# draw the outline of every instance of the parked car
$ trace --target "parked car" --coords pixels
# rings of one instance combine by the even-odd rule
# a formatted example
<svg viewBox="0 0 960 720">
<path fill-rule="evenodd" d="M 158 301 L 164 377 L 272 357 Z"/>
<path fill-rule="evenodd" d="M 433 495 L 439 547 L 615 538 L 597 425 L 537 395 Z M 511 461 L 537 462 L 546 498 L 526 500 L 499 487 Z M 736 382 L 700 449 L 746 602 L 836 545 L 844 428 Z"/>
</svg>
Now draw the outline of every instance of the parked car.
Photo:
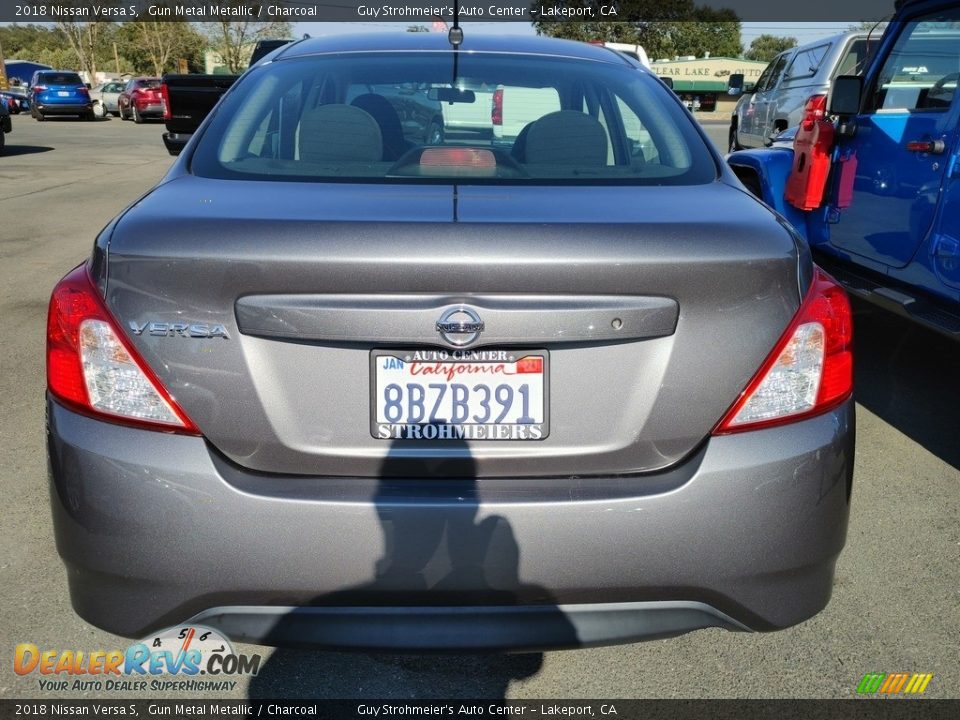
<svg viewBox="0 0 960 720">
<path fill-rule="evenodd" d="M 132 637 L 184 619 L 250 642 L 371 648 L 531 648 L 579 646 L 674 635 L 704 627 L 767 631 L 801 623 L 827 604 L 849 514 L 854 443 L 850 309 L 843 290 L 816 266 L 796 233 L 741 185 L 675 95 L 649 71 L 615 52 L 581 43 L 538 37 L 483 38 L 467 32 L 457 56 L 444 35 L 400 33 L 306 39 L 282 48 L 233 84 L 158 185 L 117 217 L 96 239 L 92 257 L 61 280 L 52 293 L 47 334 L 49 468 L 55 535 L 77 613 L 100 628 Z M 539 94 L 516 92 L 503 110 L 536 119 L 509 150 L 483 142 L 420 142 L 395 159 L 385 153 L 392 120 L 347 102 L 351 86 L 409 85 L 445 89 L 441 103 L 458 96 L 450 68 L 494 87 L 550 89 L 560 107 L 543 113 Z"/>
<path fill-rule="evenodd" d="M 369 83 L 359 82 L 351 84 L 346 93 L 346 103 L 360 107 L 377 119 L 383 133 L 386 156 L 397 160 L 408 148 L 421 144 L 442 144 L 444 137 L 444 122 L 440 101 L 430 96 L 430 87 L 424 84 L 404 83 Z"/>
<path fill-rule="evenodd" d="M 206 116 L 216 105 L 222 94 L 226 92 L 239 77 L 238 75 L 165 74 L 162 79 L 161 90 L 165 108 L 164 117 L 166 132 L 161 135 L 165 146 L 171 156 L 179 154 Z M 251 67 L 269 54 L 293 41 L 289 39 L 264 39 L 256 42 L 251 55 L 250 63 Z"/>
<path fill-rule="evenodd" d="M 162 119 L 164 114 L 164 103 L 161 93 L 161 78 L 137 77 L 129 80 L 117 97 L 117 111 L 121 120 L 133 119 L 135 123 L 141 123 L 146 119 Z"/>
<path fill-rule="evenodd" d="M 547 115 L 561 110 L 560 98 L 556 87 L 531 87 L 512 83 L 499 85 L 492 95 L 492 119 L 493 145 L 503 147 L 512 147 L 518 140 L 524 129 L 532 126 L 534 122 Z"/>
<path fill-rule="evenodd" d="M 0 97 L 6 101 L 7 108 L 10 114 L 18 114 L 23 111 L 29 109 L 29 101 L 26 87 L 12 86 L 6 90 L 0 90 Z"/>
<path fill-rule="evenodd" d="M 92 103 L 88 89 L 78 73 L 70 71 L 54 71 L 45 70 L 35 72 L 30 83 L 30 111 L 33 118 L 42 122 L 48 115 L 74 115 L 87 120 L 94 119 Z"/>
<path fill-rule="evenodd" d="M 811 134 L 801 146 L 801 128 L 794 149 L 770 151 L 753 150 L 734 153 L 728 159 L 745 184 L 781 213 L 807 238 L 816 256 L 854 294 L 956 340 L 960 340 L 960 180 L 955 159 L 960 151 L 960 101 L 957 86 L 960 75 L 960 4 L 943 0 L 914 0 L 899 3 L 897 13 L 877 47 L 876 56 L 862 76 L 837 77 L 829 101 L 822 98 L 811 100 L 808 124 Z M 803 207 L 786 199 L 788 189 L 798 190 Z"/>
<path fill-rule="evenodd" d="M 6 98 L 0 96 L 0 154 L 2 154 L 5 146 L 5 138 L 6 134 L 12 131 L 12 124 L 10 114 L 7 103 Z"/>
<path fill-rule="evenodd" d="M 125 83 L 122 81 L 108 81 L 95 87 L 90 90 L 90 95 L 93 102 L 94 114 L 98 117 L 102 118 L 109 114 L 119 116 L 119 108 L 118 101 L 120 93 L 124 90 Z"/>
<path fill-rule="evenodd" d="M 806 102 L 813 95 L 826 96 L 832 79 L 839 75 L 861 72 L 866 65 L 871 47 L 868 32 L 848 32 L 819 40 L 782 52 L 771 61 L 752 88 L 743 87 L 743 75 L 731 76 L 731 88 L 736 93 L 742 93 L 731 118 L 729 144 L 731 152 L 743 148 L 769 146 L 773 138 L 781 132 L 799 123 Z"/>
</svg>

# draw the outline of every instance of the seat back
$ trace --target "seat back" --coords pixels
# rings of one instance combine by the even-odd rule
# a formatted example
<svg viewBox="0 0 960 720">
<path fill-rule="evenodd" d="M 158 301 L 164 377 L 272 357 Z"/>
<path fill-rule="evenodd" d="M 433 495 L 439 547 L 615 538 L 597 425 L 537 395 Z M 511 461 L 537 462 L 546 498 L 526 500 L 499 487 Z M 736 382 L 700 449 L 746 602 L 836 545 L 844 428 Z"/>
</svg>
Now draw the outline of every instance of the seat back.
<svg viewBox="0 0 960 720">
<path fill-rule="evenodd" d="M 591 116 L 581 112 L 566 110 L 561 110 L 546 115 L 534 122 L 527 132 L 523 150 L 526 164 L 552 164 L 586 166 L 605 166 L 607 159 L 607 138 L 606 131 L 601 123 Z"/>
<path fill-rule="evenodd" d="M 383 155 L 383 141 L 379 125 L 369 113 L 357 107 L 343 104 L 327 104 L 305 111 L 298 132 L 299 159 L 309 162 L 342 161 L 369 162 L 380 161 Z"/>
</svg>

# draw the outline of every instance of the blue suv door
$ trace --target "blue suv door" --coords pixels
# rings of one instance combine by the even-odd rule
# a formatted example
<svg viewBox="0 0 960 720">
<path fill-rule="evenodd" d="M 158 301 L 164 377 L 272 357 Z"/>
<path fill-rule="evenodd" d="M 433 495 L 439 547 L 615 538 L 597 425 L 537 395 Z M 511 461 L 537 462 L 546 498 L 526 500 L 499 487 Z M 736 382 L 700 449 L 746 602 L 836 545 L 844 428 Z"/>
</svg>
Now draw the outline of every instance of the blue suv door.
<svg viewBox="0 0 960 720">
<path fill-rule="evenodd" d="M 842 152 L 856 152 L 857 165 L 852 206 L 842 212 L 839 223 L 830 227 L 830 244 L 836 249 L 872 261 L 867 263 L 877 269 L 906 267 L 933 230 L 948 172 L 955 172 L 959 105 L 956 89 L 960 70 L 960 9 L 955 4 L 950 8 L 913 17 L 901 24 L 894 44 L 879 68 L 866 78 L 864 108 L 856 120 L 856 135 L 842 144 Z"/>
</svg>

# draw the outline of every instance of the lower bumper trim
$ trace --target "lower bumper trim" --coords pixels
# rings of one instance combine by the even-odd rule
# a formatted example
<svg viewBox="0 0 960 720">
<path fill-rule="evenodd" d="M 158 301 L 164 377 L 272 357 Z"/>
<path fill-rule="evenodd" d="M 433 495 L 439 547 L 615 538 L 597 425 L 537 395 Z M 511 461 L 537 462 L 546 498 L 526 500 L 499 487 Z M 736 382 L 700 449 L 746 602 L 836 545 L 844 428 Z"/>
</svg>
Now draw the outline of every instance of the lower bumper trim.
<svg viewBox="0 0 960 720">
<path fill-rule="evenodd" d="M 656 601 L 548 606 L 408 607 L 333 607 L 235 606 L 211 608 L 192 617 L 189 622 L 215 628 L 233 640 L 274 646 L 376 650 L 505 650 L 522 651 L 586 647 L 664 638 L 703 628 L 718 627 L 733 631 L 751 631 L 747 627 L 707 604 L 687 601 Z"/>
</svg>

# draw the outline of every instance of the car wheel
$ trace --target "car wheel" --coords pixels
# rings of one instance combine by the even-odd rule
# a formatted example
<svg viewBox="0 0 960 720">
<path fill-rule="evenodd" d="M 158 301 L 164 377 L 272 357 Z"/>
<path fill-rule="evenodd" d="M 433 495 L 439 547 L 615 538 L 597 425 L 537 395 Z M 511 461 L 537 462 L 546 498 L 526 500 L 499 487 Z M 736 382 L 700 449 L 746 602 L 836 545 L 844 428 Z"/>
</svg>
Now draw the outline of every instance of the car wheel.
<svg viewBox="0 0 960 720">
<path fill-rule="evenodd" d="M 125 114 L 122 106 L 118 106 L 118 114 L 119 118 L 123 121 L 127 120 L 127 118 Z"/>
<path fill-rule="evenodd" d="M 133 119 L 136 124 L 143 124 L 143 119 L 139 112 L 139 111 L 135 104 L 133 107 Z"/>
<path fill-rule="evenodd" d="M 4 154 L 3 153 L 4 148 L 5 144 L 5 135 L 6 133 L 1 130 L 0 131 L 0 155 Z"/>
<path fill-rule="evenodd" d="M 107 114 L 106 107 L 101 103 L 99 102 L 94 104 L 93 108 L 93 112 L 97 118 L 105 118 Z"/>
<path fill-rule="evenodd" d="M 731 126 L 729 137 L 729 152 L 734 152 L 743 149 L 738 140 L 737 132 L 735 128 Z"/>
<path fill-rule="evenodd" d="M 35 116 L 34 116 L 37 121 L 41 122 L 45 119 L 43 114 L 39 111 L 40 110 L 36 111 Z"/>
<path fill-rule="evenodd" d="M 432 121 L 428 127 L 426 135 L 426 145 L 439 145 L 443 143 L 444 139 L 444 133 L 443 126 L 436 121 Z"/>
</svg>

